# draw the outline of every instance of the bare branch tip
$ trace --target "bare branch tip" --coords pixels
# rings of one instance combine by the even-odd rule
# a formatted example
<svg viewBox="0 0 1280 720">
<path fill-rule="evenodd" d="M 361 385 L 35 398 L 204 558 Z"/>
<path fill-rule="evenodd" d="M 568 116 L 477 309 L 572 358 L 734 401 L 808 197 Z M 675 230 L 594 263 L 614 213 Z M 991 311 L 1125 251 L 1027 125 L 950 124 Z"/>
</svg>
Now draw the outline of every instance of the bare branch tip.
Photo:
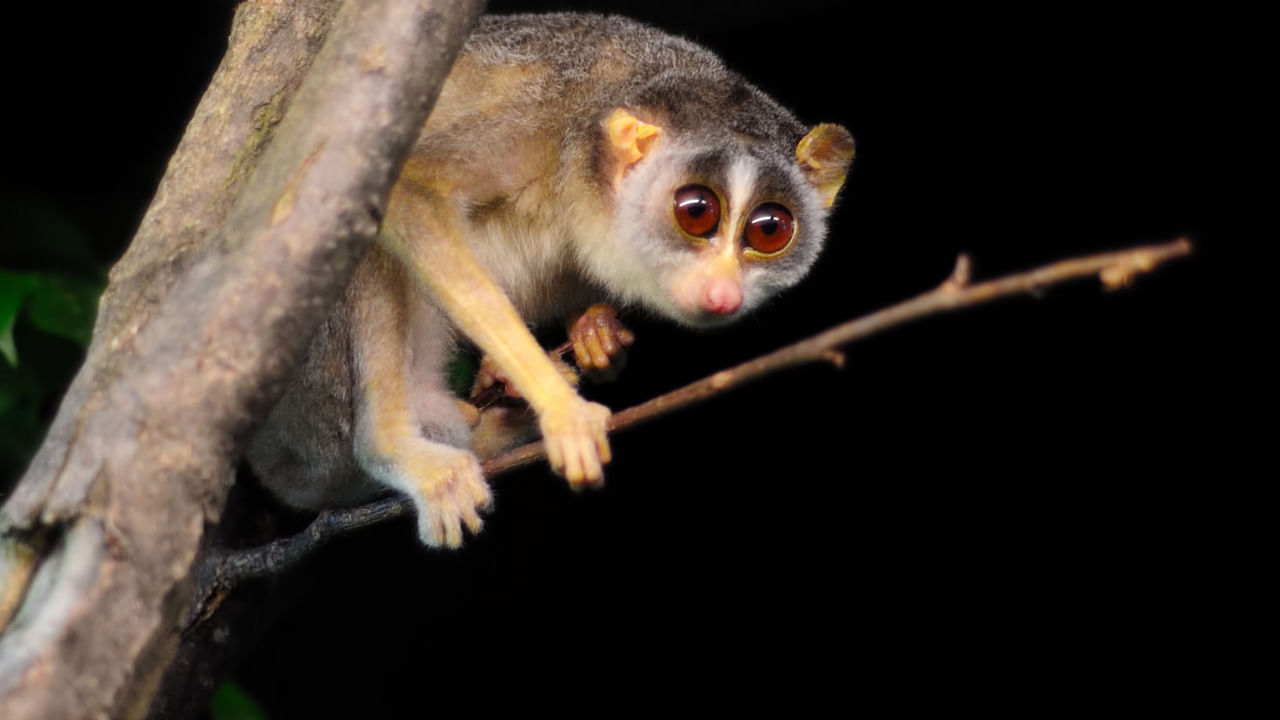
<svg viewBox="0 0 1280 720">
<path fill-rule="evenodd" d="M 1107 290 L 1118 290 L 1132 285 L 1138 274 L 1152 271 L 1159 265 L 1168 260 L 1189 255 L 1192 248 L 1190 240 L 1184 236 L 1165 245 L 1140 248 L 1125 253 L 1115 261 L 1099 269 L 1099 278 Z"/>
</svg>

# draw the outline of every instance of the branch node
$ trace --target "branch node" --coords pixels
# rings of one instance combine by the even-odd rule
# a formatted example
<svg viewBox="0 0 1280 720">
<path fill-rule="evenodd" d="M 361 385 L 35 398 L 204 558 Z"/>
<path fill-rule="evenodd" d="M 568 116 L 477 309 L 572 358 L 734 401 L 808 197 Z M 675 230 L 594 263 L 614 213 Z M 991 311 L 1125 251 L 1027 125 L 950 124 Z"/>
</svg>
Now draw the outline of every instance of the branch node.
<svg viewBox="0 0 1280 720">
<path fill-rule="evenodd" d="M 1135 264 L 1130 262 L 1119 262 L 1101 269 L 1099 273 L 1099 278 L 1103 284 L 1105 289 L 1109 291 L 1115 291 L 1132 285 L 1139 269 Z"/>
<path fill-rule="evenodd" d="M 721 390 L 731 385 L 734 379 L 734 375 L 731 371 L 725 370 L 716 373 L 710 378 L 709 383 L 712 388 L 716 390 Z"/>
<path fill-rule="evenodd" d="M 941 289 L 947 292 L 957 292 L 962 290 L 968 286 L 971 278 L 972 263 L 968 255 L 964 253 L 960 253 L 957 257 L 954 268 L 950 276 L 943 284 Z"/>
<path fill-rule="evenodd" d="M 1139 273 L 1149 272 L 1158 264 L 1159 260 L 1152 252 L 1144 251 L 1136 251 L 1099 270 L 1099 278 L 1107 290 L 1118 290 L 1132 285 Z"/>
<path fill-rule="evenodd" d="M 846 357 L 844 353 L 834 349 L 829 349 L 822 352 L 820 358 L 830 363 L 838 370 L 842 370 L 846 362 Z"/>
</svg>

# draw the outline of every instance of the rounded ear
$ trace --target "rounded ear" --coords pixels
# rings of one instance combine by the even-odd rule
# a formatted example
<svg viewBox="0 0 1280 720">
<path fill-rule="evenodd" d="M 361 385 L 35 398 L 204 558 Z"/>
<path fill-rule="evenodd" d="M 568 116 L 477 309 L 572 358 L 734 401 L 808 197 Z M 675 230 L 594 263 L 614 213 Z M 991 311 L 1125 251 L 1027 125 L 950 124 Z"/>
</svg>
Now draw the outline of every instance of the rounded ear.
<svg viewBox="0 0 1280 720">
<path fill-rule="evenodd" d="M 615 189 L 626 170 L 643 157 L 651 143 L 661 131 L 659 127 L 641 121 L 630 112 L 622 108 L 616 108 L 603 123 L 608 135 L 614 163 L 615 176 L 614 183 Z"/>
<path fill-rule="evenodd" d="M 826 208 L 830 208 L 842 186 L 855 153 L 855 142 L 849 131 L 840 125 L 825 123 L 815 126 L 796 146 L 796 157 L 806 178 L 818 191 Z"/>
</svg>

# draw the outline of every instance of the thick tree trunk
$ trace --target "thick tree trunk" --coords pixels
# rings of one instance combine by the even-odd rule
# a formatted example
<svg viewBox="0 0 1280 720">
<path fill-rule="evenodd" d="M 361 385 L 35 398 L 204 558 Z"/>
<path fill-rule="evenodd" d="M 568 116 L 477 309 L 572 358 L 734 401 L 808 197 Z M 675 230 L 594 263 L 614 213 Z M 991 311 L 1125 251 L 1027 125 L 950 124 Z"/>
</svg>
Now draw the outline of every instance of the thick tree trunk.
<svg viewBox="0 0 1280 720">
<path fill-rule="evenodd" d="M 178 642 L 179 622 L 189 605 L 193 564 L 221 512 L 244 438 L 256 416 L 273 401 L 313 331 L 375 235 L 390 187 L 481 4 L 471 0 L 373 0 L 339 5 L 336 0 L 250 1 L 239 6 L 227 54 L 187 130 L 129 251 L 112 272 L 87 358 L 32 466 L 0 514 L 0 527 L 11 538 L 39 539 L 48 549 L 16 615 L 0 639 L 0 718 L 134 717 L 144 713 Z"/>
</svg>

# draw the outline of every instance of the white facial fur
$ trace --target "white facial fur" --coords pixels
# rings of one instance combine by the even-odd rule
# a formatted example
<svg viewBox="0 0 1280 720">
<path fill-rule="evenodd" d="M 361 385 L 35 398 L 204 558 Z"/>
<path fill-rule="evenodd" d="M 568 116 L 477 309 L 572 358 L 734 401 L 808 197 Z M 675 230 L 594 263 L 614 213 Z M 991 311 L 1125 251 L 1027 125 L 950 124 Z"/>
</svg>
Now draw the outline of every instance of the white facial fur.
<svg viewBox="0 0 1280 720">
<path fill-rule="evenodd" d="M 624 305 L 639 305 L 685 325 L 703 327 L 725 324 L 746 313 L 781 290 L 798 282 L 815 260 L 825 232 L 825 216 L 820 197 L 794 164 L 783 168 L 769 166 L 776 183 L 782 177 L 786 192 L 762 197 L 757 185 L 766 171 L 759 159 L 746 152 L 734 152 L 721 179 L 694 176 L 688 168 L 705 150 L 695 152 L 670 141 L 656 147 L 628 171 L 617 189 L 615 211 L 605 238 L 591 238 L 579 245 L 581 259 L 588 272 Z M 743 256 L 740 240 L 747 214 L 763 200 L 780 202 L 796 216 L 797 236 L 789 250 L 777 259 L 750 259 Z M 714 237 L 701 241 L 692 240 L 678 229 L 672 209 L 675 190 L 692 182 L 711 187 L 722 199 L 720 224 Z M 699 294 L 707 277 L 733 277 L 741 284 L 742 306 L 729 316 L 710 313 L 699 307 Z"/>
</svg>

